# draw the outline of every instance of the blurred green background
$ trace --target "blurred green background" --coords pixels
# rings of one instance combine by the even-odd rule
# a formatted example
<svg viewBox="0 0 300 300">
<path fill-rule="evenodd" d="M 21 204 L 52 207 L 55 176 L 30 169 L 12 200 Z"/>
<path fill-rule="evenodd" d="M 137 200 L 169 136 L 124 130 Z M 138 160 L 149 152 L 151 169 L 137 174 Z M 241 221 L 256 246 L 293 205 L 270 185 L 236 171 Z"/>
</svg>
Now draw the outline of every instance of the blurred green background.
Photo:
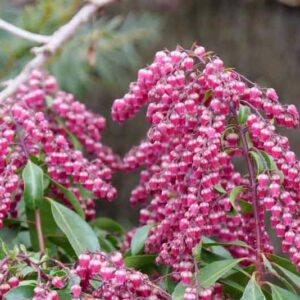
<svg viewBox="0 0 300 300">
<path fill-rule="evenodd" d="M 110 112 L 112 101 L 125 93 L 130 82 L 134 80 L 138 69 L 150 62 L 156 51 L 165 48 L 173 49 L 178 44 L 188 48 L 195 42 L 219 54 L 227 66 L 234 67 L 253 81 L 276 88 L 283 102 L 295 104 L 299 109 L 300 99 L 300 7 L 300 0 L 134 0 L 128 1 L 124 0 L 115 4 L 78 32 L 75 38 L 64 47 L 50 62 L 46 68 L 56 76 L 61 87 L 73 93 L 91 109 L 107 117 L 107 128 L 103 136 L 103 141 L 112 147 L 118 154 L 124 154 L 145 135 L 148 125 L 145 123 L 143 113 L 123 125 L 115 124 L 111 121 Z M 79 0 L 42 0 L 38 1 L 14 0 L 0 0 L 0 17 L 8 21 L 31 31 L 46 34 L 50 34 L 69 19 L 78 9 L 83 2 Z M 0 81 L 10 78 L 19 72 L 24 64 L 31 58 L 30 49 L 32 44 L 4 32 L 0 30 Z M 98 208 L 99 215 L 108 215 L 118 219 L 124 223 L 134 221 L 136 216 L 128 205 L 129 192 L 138 182 L 137 174 L 117 174 L 114 180 L 119 192 L 118 199 L 110 204 L 99 201 Z M 299 131 L 288 132 L 294 152 L 300 152 Z M 285 2 L 288 6 L 278 2 Z"/>
</svg>

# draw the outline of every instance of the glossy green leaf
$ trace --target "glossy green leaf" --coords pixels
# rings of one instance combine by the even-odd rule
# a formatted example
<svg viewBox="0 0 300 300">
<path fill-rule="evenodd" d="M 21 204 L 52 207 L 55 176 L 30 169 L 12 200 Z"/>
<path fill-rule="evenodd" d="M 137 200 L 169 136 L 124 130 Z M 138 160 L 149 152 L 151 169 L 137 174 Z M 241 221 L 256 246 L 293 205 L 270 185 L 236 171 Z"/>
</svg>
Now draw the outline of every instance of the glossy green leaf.
<svg viewBox="0 0 300 300">
<path fill-rule="evenodd" d="M 40 208 L 40 212 L 42 227 L 43 234 L 46 236 L 50 235 L 54 235 L 56 234 L 58 229 L 55 221 L 51 213 L 49 213 L 51 210 L 51 206 L 49 202 L 44 200 Z M 49 247 L 47 239 L 46 240 L 46 247 Z"/>
<path fill-rule="evenodd" d="M 124 231 L 121 225 L 115 221 L 109 218 L 104 217 L 100 217 L 95 219 L 91 222 L 91 226 L 94 227 L 104 230 L 108 232 L 122 234 L 124 233 Z"/>
<path fill-rule="evenodd" d="M 125 266 L 139 270 L 142 270 L 148 267 L 150 267 L 154 265 L 155 264 L 155 260 L 157 256 L 154 254 L 150 254 L 148 255 L 140 255 L 130 256 L 125 258 L 124 261 Z"/>
<path fill-rule="evenodd" d="M 67 255 L 71 257 L 76 257 L 76 254 L 73 249 L 68 239 L 63 235 L 49 235 L 45 238 L 55 245 L 60 248 L 64 250 Z"/>
<path fill-rule="evenodd" d="M 253 147 L 253 142 L 248 131 L 247 131 L 245 135 L 247 143 L 249 148 Z"/>
<path fill-rule="evenodd" d="M 26 214 L 26 218 L 28 222 L 28 228 L 30 236 L 31 247 L 33 251 L 39 251 L 38 235 L 37 234 L 35 223 L 35 211 L 26 207 L 25 208 Z"/>
<path fill-rule="evenodd" d="M 205 262 L 206 263 L 211 263 L 216 261 L 220 261 L 226 259 L 226 257 L 224 257 L 211 251 L 211 249 L 207 250 L 209 249 L 202 248 L 201 253 L 201 260 Z"/>
<path fill-rule="evenodd" d="M 182 283 L 179 283 L 175 288 L 172 294 L 172 300 L 182 300 L 184 299 L 184 295 L 186 288 Z"/>
<path fill-rule="evenodd" d="M 55 221 L 58 226 L 63 232 L 66 236 L 70 243 L 76 254 L 79 255 L 88 250 L 92 252 L 100 250 L 98 239 L 94 232 L 88 223 L 84 221 L 81 217 L 71 210 L 59 203 L 52 200 L 50 200 L 52 213 Z"/>
<path fill-rule="evenodd" d="M 45 98 L 47 107 L 50 108 L 51 108 L 54 102 L 54 101 L 53 97 L 52 97 L 48 95 L 46 95 Z"/>
<path fill-rule="evenodd" d="M 273 284 L 271 284 L 272 295 L 272 299 L 275 300 L 300 300 L 300 296 L 296 295 L 297 294 L 291 293 L 291 292 Z"/>
<path fill-rule="evenodd" d="M 246 189 L 244 186 L 238 186 L 236 187 L 235 187 L 231 190 L 229 198 L 231 204 L 234 209 L 237 210 L 236 207 L 235 202 L 237 197 L 242 191 Z"/>
<path fill-rule="evenodd" d="M 1 237 L 0 240 L 0 259 L 2 259 L 6 257 L 7 255 L 9 250 L 6 244 L 2 239 Z"/>
<path fill-rule="evenodd" d="M 277 271 L 273 268 L 271 263 L 270 262 L 264 254 L 262 254 L 263 261 L 266 268 L 272 273 L 277 274 Z"/>
<path fill-rule="evenodd" d="M 145 226 L 138 228 L 135 233 L 132 239 L 131 244 L 131 251 L 132 255 L 135 255 L 141 253 L 144 247 L 145 242 L 151 229 L 154 226 L 152 225 L 145 225 Z"/>
<path fill-rule="evenodd" d="M 296 269 L 295 265 L 292 264 L 288 259 L 275 255 L 271 254 L 267 254 L 267 258 L 274 263 L 275 263 L 280 266 L 289 271 L 297 275 L 299 274 Z"/>
<path fill-rule="evenodd" d="M 98 237 L 99 242 L 102 250 L 103 251 L 107 253 L 112 253 L 110 252 L 116 251 L 116 249 L 112 243 L 110 241 L 103 237 Z"/>
<path fill-rule="evenodd" d="M 24 191 L 23 196 L 26 206 L 30 209 L 34 210 L 38 208 L 43 200 L 43 191 L 44 185 L 43 181 L 44 177 L 43 171 L 40 167 L 35 164 L 30 160 L 28 160 L 28 161 L 22 172 L 22 176 L 24 183 Z"/>
<path fill-rule="evenodd" d="M 207 90 L 204 95 L 203 103 L 207 103 L 205 102 L 210 99 L 212 95 L 212 90 Z"/>
<path fill-rule="evenodd" d="M 235 281 L 227 278 L 225 278 L 219 280 L 223 287 L 224 294 L 228 294 L 234 299 L 240 299 L 244 291 L 244 287 Z"/>
<path fill-rule="evenodd" d="M 202 268 L 200 273 L 199 274 L 198 279 L 200 284 L 203 288 L 207 288 L 211 287 L 214 283 L 216 283 L 218 279 L 225 275 L 232 269 L 236 266 L 237 266 L 241 259 L 227 259 L 225 260 L 217 261 L 209 264 Z"/>
<path fill-rule="evenodd" d="M 247 248 L 252 248 L 244 242 L 242 241 L 234 241 L 232 242 L 207 242 L 203 243 L 203 247 L 220 246 L 235 246 Z"/>
<path fill-rule="evenodd" d="M 252 204 L 246 201 L 242 200 L 240 200 L 239 203 L 242 213 L 249 214 L 253 213 L 253 208 Z"/>
<path fill-rule="evenodd" d="M 224 259 L 229 259 L 233 258 L 230 252 L 224 247 L 214 240 L 205 236 L 203 236 L 202 239 L 202 248 L 207 248 L 205 249 L 211 248 L 212 252 L 218 255 Z"/>
<path fill-rule="evenodd" d="M 247 120 L 250 112 L 250 108 L 249 107 L 244 105 L 241 105 L 239 106 L 238 121 L 241 125 L 242 124 L 246 123 Z"/>
<path fill-rule="evenodd" d="M 268 168 L 273 171 L 278 170 L 277 166 L 272 157 L 264 151 L 263 150 L 259 150 L 260 153 L 263 157 L 265 161 Z"/>
<path fill-rule="evenodd" d="M 74 193 L 70 190 L 69 190 L 62 185 L 57 182 L 50 177 L 51 176 L 46 175 L 46 176 L 51 182 L 53 184 L 61 191 L 68 200 L 74 209 L 77 213 L 79 215 L 84 219 L 85 216 L 80 204 L 77 198 Z"/>
<path fill-rule="evenodd" d="M 283 267 L 279 266 L 278 264 L 274 264 L 274 266 L 280 270 L 289 281 L 293 283 L 293 284 L 299 288 L 300 288 L 300 276 L 298 276 L 295 274 L 291 272 Z"/>
<path fill-rule="evenodd" d="M 263 253 L 262 258 L 263 256 L 263 261 L 265 266 L 272 274 L 274 276 L 282 282 L 290 291 L 295 292 L 295 290 L 293 286 L 283 277 L 274 269 L 271 263 L 265 255 Z"/>
<path fill-rule="evenodd" d="M 226 194 L 226 190 L 220 185 L 222 184 L 217 184 L 219 185 L 214 186 L 214 189 L 220 193 L 221 194 Z"/>
<path fill-rule="evenodd" d="M 20 286 L 13 289 L 12 289 L 4 295 L 4 299 L 7 300 L 25 300 L 32 299 L 33 296 L 34 286 Z"/>
<path fill-rule="evenodd" d="M 76 187 L 80 190 L 80 194 L 82 198 L 87 199 L 92 198 L 96 198 L 96 197 L 93 193 L 93 192 L 86 189 L 80 184 L 76 184 Z"/>
<path fill-rule="evenodd" d="M 257 283 L 255 279 L 255 278 L 254 274 L 249 281 L 246 287 L 242 297 L 241 300 L 266 300 L 266 299 L 260 287 Z"/>
<path fill-rule="evenodd" d="M 261 174 L 265 169 L 265 165 L 264 161 L 260 155 L 255 151 L 250 151 L 249 153 L 252 157 L 255 163 L 256 167 L 257 174 Z"/>
<path fill-rule="evenodd" d="M 73 299 L 72 295 L 70 291 L 63 290 L 59 290 L 57 291 L 59 299 L 60 300 L 71 300 Z"/>
<path fill-rule="evenodd" d="M 201 260 L 202 245 L 202 241 L 200 241 L 192 250 L 194 260 L 199 263 Z"/>
</svg>

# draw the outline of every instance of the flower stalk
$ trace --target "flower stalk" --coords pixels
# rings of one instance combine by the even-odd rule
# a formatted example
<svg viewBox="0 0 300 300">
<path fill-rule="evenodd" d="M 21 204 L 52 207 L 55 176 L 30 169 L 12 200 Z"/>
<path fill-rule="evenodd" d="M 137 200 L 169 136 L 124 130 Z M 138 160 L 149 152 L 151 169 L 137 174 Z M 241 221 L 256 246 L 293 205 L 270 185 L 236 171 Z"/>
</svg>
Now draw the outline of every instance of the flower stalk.
<svg viewBox="0 0 300 300">
<path fill-rule="evenodd" d="M 250 186 L 252 203 L 253 207 L 253 211 L 255 220 L 256 247 L 256 260 L 255 262 L 258 280 L 261 275 L 263 270 L 262 255 L 262 233 L 260 224 L 259 213 L 259 200 L 257 196 L 257 189 L 255 171 L 252 160 L 250 156 L 249 150 L 249 146 L 246 137 L 246 132 L 245 128 L 242 128 L 238 121 L 238 116 L 236 110 L 233 103 L 231 103 L 230 108 L 232 115 L 235 121 L 235 126 L 241 139 L 242 145 L 242 151 L 245 158 L 249 175 Z"/>
</svg>

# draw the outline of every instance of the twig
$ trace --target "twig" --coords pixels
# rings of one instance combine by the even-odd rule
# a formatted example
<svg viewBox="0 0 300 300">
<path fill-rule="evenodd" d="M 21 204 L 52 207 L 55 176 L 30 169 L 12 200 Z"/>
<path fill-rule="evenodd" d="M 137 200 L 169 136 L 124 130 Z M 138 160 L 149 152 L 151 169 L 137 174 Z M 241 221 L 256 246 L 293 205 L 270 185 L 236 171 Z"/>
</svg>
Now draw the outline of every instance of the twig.
<svg viewBox="0 0 300 300">
<path fill-rule="evenodd" d="M 48 61 L 49 57 L 54 55 L 61 46 L 72 37 L 77 31 L 80 26 L 88 22 L 91 18 L 98 10 L 111 3 L 115 2 L 115 0 L 96 0 L 83 6 L 77 13 L 70 21 L 60 28 L 50 36 L 48 42 L 39 48 L 35 48 L 36 57 L 27 63 L 24 68 L 17 77 L 10 81 L 8 85 L 0 94 L 0 101 L 3 101 L 7 98 L 13 95 L 24 82 L 28 79 L 30 75 L 33 70 L 41 67 Z"/>
<path fill-rule="evenodd" d="M 42 44 L 46 43 L 49 41 L 50 37 L 48 36 L 38 34 L 27 31 L 5 21 L 6 20 L 0 19 L 0 28 L 21 38 L 35 43 Z"/>
</svg>

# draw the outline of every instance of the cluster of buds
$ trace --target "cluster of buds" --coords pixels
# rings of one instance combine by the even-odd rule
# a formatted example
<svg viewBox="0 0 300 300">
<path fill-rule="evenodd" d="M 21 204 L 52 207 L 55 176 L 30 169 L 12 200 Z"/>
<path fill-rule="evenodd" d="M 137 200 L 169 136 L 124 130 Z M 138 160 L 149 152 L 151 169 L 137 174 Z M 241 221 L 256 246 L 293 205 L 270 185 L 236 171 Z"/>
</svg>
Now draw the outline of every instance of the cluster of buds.
<svg viewBox="0 0 300 300">
<path fill-rule="evenodd" d="M 82 291 L 93 295 L 93 297 L 106 300 L 119 299 L 147 299 L 152 300 L 165 299 L 169 299 L 167 295 L 162 289 L 155 285 L 149 280 L 148 276 L 135 270 L 128 268 L 124 265 L 123 259 L 121 253 L 115 252 L 109 255 L 101 252 L 97 253 L 80 255 L 78 263 L 75 268 L 75 272 L 81 279 L 80 287 Z M 99 288 L 93 288 L 90 284 L 91 281 L 98 281 L 102 283 Z"/>
<path fill-rule="evenodd" d="M 17 172 L 33 155 L 46 164 L 48 174 L 57 182 L 68 188 L 79 184 L 88 190 L 97 198 L 113 199 L 117 192 L 111 185 L 112 172 L 119 167 L 119 160 L 108 147 L 100 143 L 101 132 L 105 126 L 105 119 L 88 111 L 84 105 L 76 101 L 72 95 L 58 90 L 55 79 L 40 71 L 34 71 L 25 85 L 21 86 L 15 96 L 7 99 L 0 108 L 0 225 L 3 226 L 3 219 L 9 214 L 14 217 L 16 216 L 16 204 L 21 199 L 23 184 Z M 88 218 L 92 218 L 94 214 L 93 198 L 81 202 Z M 84 153 L 74 147 L 74 141 L 78 141 L 87 151 L 93 157 L 91 161 L 85 158 Z"/>
<path fill-rule="evenodd" d="M 170 295 L 150 281 L 147 275 L 125 266 L 123 260 L 121 253 L 117 252 L 109 254 L 100 252 L 94 253 L 86 253 L 80 255 L 77 262 L 70 268 L 52 259 L 48 261 L 44 259 L 39 263 L 28 255 L 20 254 L 13 259 L 5 258 L 0 262 L 0 299 L 2 299 L 7 292 L 20 285 L 26 285 L 26 276 L 22 275 L 21 270 L 27 267 L 32 269 L 31 276 L 37 275 L 37 280 L 36 285 L 33 289 L 33 294 L 32 299 L 37 300 L 58 300 L 60 293 L 71 294 L 73 300 L 85 299 L 89 296 L 99 299 L 109 300 L 118 299 L 132 299 L 149 300 L 170 299 Z M 60 274 L 59 276 L 49 274 Z"/>
<path fill-rule="evenodd" d="M 136 169 L 143 164 L 147 169 L 141 172 L 139 185 L 133 190 L 130 200 L 132 204 L 146 202 L 150 194 L 151 202 L 139 212 L 141 224 L 154 224 L 146 241 L 145 251 L 158 253 L 157 261 L 173 267 L 176 272 L 178 280 L 186 281 L 186 275 L 194 272 L 192 249 L 200 242 L 203 235 L 212 236 L 222 242 L 245 241 L 253 250 L 236 246 L 229 248 L 235 257 L 246 257 L 250 263 L 258 258 L 254 255 L 257 247 L 261 247 L 260 252 L 269 253 L 273 251 L 264 222 L 264 207 L 272 211 L 272 224 L 276 229 L 278 236 L 284 237 L 283 244 L 285 250 L 291 253 L 293 261 L 300 266 L 300 235 L 299 213 L 300 163 L 289 149 L 288 139 L 276 133 L 274 123 L 290 128 L 298 126 L 299 115 L 294 105 L 280 105 L 276 92 L 272 89 L 261 88 L 233 70 L 224 68 L 223 62 L 218 56 L 208 54 L 203 47 L 196 46 L 191 50 L 186 50 L 179 47 L 174 51 L 163 51 L 157 52 L 153 63 L 138 72 L 137 82 L 131 83 L 129 92 L 121 99 L 115 100 L 112 109 L 112 116 L 114 120 L 121 122 L 134 116 L 144 105 L 148 104 L 146 118 L 152 125 L 147 134 L 147 138 L 138 146 L 133 148 L 124 158 L 124 165 L 127 170 Z M 247 175 L 243 175 L 237 171 L 232 159 L 242 155 L 250 164 Z M 239 185 L 243 190 L 236 198 L 233 204 L 230 200 L 230 193 Z M 240 199 L 253 206 L 254 212 L 243 212 Z M 257 164 L 255 158 L 265 167 L 262 171 Z M 244 121 L 242 113 L 244 110 L 248 112 Z M 274 161 L 273 168 L 264 166 Z M 257 178 L 253 169 L 262 174 Z M 283 182 L 280 178 L 281 171 L 285 175 Z M 268 159 L 263 159 L 262 151 Z M 234 205 L 235 213 L 231 213 Z"/>
<path fill-rule="evenodd" d="M 70 279 L 69 273 L 70 273 L 68 269 L 61 270 L 61 266 L 56 265 L 52 266 L 53 270 L 61 272 L 66 271 L 64 276 L 52 276 L 47 273 L 43 268 L 41 263 L 37 263 L 36 260 L 31 258 L 30 256 L 20 253 L 14 258 L 6 257 L 1 260 L 0 265 L 0 299 L 5 299 L 5 294 L 11 290 L 19 286 L 26 286 L 26 279 L 23 274 L 21 270 L 25 268 L 30 268 L 32 274 L 39 274 L 37 277 L 37 283 L 35 287 L 32 287 L 32 300 L 59 300 L 59 295 L 58 291 L 64 289 Z"/>
</svg>

